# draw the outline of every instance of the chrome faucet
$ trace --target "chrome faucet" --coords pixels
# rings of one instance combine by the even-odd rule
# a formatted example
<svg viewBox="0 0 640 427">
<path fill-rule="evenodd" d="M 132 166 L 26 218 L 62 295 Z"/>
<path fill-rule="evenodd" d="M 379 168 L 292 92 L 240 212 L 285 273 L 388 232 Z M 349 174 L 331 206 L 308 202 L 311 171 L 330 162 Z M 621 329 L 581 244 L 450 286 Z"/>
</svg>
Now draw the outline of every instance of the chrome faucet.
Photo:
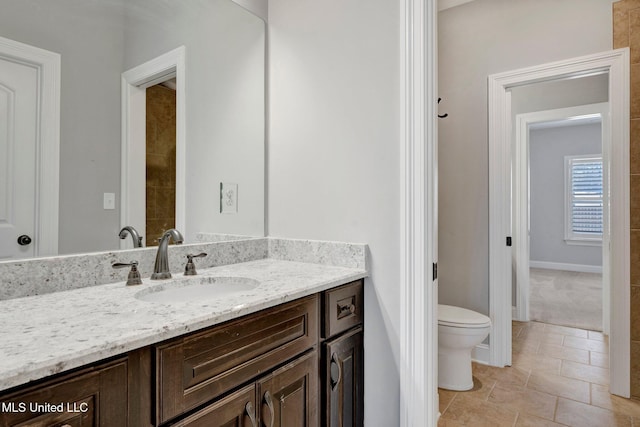
<svg viewBox="0 0 640 427">
<path fill-rule="evenodd" d="M 136 229 L 132 226 L 125 226 L 120 230 L 119 234 L 119 238 L 121 239 L 125 239 L 128 233 L 131 237 L 133 241 L 133 247 L 135 248 L 139 248 L 143 247 L 142 245 L 142 241 L 143 237 L 139 235 L 139 234 Z"/>
<path fill-rule="evenodd" d="M 184 239 L 181 233 L 177 230 L 172 228 L 166 231 L 159 240 L 158 250 L 157 251 L 153 274 L 151 276 L 151 280 L 166 279 L 171 278 L 168 262 L 168 248 L 169 242 L 172 237 L 176 244 L 181 244 Z"/>
</svg>

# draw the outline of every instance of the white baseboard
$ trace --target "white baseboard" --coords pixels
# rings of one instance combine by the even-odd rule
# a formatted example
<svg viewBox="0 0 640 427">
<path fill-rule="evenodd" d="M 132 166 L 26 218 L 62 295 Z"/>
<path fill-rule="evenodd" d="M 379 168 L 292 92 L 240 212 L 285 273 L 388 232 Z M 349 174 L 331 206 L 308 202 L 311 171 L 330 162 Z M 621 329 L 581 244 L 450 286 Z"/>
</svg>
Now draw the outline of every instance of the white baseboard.
<svg viewBox="0 0 640 427">
<path fill-rule="evenodd" d="M 602 274 L 602 266 L 583 265 L 579 264 L 559 263 L 540 261 L 535 261 L 531 260 L 529 264 L 531 268 L 536 268 L 558 270 L 570 271 L 590 273 L 598 273 Z"/>
<path fill-rule="evenodd" d="M 481 343 L 476 346 L 472 351 L 472 360 L 480 364 L 489 365 L 490 357 L 489 347 L 488 344 Z"/>
</svg>

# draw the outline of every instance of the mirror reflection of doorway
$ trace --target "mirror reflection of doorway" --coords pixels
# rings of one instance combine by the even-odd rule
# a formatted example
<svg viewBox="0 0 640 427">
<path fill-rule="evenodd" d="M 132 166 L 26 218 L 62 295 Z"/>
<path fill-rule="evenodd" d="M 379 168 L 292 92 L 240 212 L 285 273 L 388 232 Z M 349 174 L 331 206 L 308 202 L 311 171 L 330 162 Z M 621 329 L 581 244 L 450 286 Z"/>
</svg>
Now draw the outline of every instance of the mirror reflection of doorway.
<svg viewBox="0 0 640 427">
<path fill-rule="evenodd" d="M 167 230 L 175 227 L 176 157 L 176 91 L 175 78 L 146 89 L 146 235 L 146 246 L 156 246 L 158 238 Z"/>
</svg>

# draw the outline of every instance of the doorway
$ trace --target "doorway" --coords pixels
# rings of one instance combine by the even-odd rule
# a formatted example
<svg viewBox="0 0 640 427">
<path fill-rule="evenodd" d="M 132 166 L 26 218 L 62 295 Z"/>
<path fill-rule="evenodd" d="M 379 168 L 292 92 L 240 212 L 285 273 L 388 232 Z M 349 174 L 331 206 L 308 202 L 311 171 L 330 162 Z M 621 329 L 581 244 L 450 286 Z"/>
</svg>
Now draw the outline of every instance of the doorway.
<svg viewBox="0 0 640 427">
<path fill-rule="evenodd" d="M 610 247 L 610 254 L 605 272 L 610 281 L 610 305 L 617 308 L 610 312 L 611 381 L 610 392 L 629 398 L 630 391 L 629 270 L 629 142 L 629 49 L 620 49 L 606 52 L 489 76 L 489 132 L 490 230 L 489 234 L 490 284 L 490 312 L 493 322 L 490 345 L 490 363 L 495 366 L 506 366 L 511 364 L 511 337 L 513 264 L 521 263 L 523 250 L 527 240 L 514 233 L 522 227 L 512 223 L 512 192 L 518 206 L 523 205 L 519 183 L 512 183 L 512 168 L 514 160 L 513 154 L 511 89 L 527 84 L 597 74 L 608 73 L 609 91 L 610 145 L 605 148 L 604 156 L 609 165 L 609 181 L 605 186 L 609 199 L 609 217 L 604 220 L 610 239 L 602 244 Z M 513 234 L 515 245 L 512 249 L 507 243 Z M 518 216 L 514 214 L 513 219 L 517 221 Z"/>
<path fill-rule="evenodd" d="M 150 87 L 146 89 L 146 213 L 145 229 L 146 246 L 157 246 L 158 240 L 167 229 L 175 228 L 176 158 L 176 92 L 175 78 Z"/>
<path fill-rule="evenodd" d="M 514 235 L 520 244 L 517 248 L 516 273 L 514 283 L 514 320 L 525 321 L 534 320 L 558 325 L 609 333 L 609 274 L 603 272 L 609 258 L 608 230 L 603 230 L 609 211 L 602 206 L 608 205 L 607 195 L 603 192 L 609 172 L 609 163 L 603 160 L 603 153 L 610 148 L 608 102 L 519 114 L 515 116 L 515 159 L 513 181 L 520 186 L 514 193 L 521 204 L 513 206 L 514 218 Z M 608 75 L 591 87 L 595 97 L 607 97 Z M 598 85 L 606 88 L 598 95 Z"/>
<path fill-rule="evenodd" d="M 147 168 L 146 143 L 146 128 L 147 88 L 175 79 L 175 213 L 174 226 L 186 235 L 185 218 L 185 205 L 186 177 L 185 173 L 186 151 L 186 134 L 185 47 L 179 47 L 147 62 L 125 72 L 122 76 L 122 121 L 123 125 L 122 144 L 121 213 L 121 226 L 130 225 L 139 230 L 146 230 L 146 206 L 147 202 L 146 173 Z M 126 242 L 122 241 L 121 248 L 125 248 Z"/>
</svg>

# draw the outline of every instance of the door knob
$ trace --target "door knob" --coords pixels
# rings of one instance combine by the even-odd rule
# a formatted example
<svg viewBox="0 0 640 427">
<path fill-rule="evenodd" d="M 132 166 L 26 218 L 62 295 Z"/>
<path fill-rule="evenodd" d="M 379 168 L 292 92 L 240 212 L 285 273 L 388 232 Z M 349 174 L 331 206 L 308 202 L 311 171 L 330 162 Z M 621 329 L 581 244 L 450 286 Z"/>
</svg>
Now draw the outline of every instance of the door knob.
<svg viewBox="0 0 640 427">
<path fill-rule="evenodd" d="M 32 241 L 32 239 L 27 235 L 22 235 L 17 238 L 18 245 L 24 246 L 29 245 Z"/>
</svg>

